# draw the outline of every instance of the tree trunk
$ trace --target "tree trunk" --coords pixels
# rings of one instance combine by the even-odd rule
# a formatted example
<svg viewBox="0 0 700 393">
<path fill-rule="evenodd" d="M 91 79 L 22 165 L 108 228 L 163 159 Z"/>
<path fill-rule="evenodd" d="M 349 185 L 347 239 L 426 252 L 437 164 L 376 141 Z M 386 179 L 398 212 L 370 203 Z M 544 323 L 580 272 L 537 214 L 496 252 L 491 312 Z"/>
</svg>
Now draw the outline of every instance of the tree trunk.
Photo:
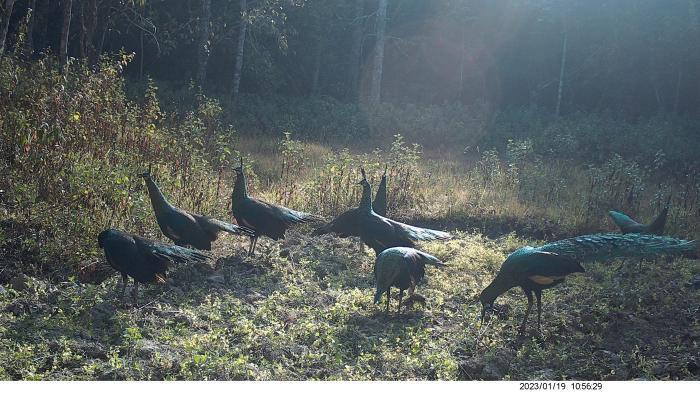
<svg viewBox="0 0 700 393">
<path fill-rule="evenodd" d="M 70 28 L 71 18 L 72 4 L 72 0 L 63 0 L 63 16 L 59 52 L 59 58 L 61 65 L 65 65 L 67 62 L 68 44 Z"/>
<path fill-rule="evenodd" d="M 4 11 L 0 25 L 0 56 L 4 55 L 6 38 L 9 27 L 11 17 L 15 0 L 5 0 Z"/>
<path fill-rule="evenodd" d="M 97 60 L 96 55 L 96 51 L 94 43 L 94 35 L 97 24 L 97 0 L 84 0 L 81 3 L 81 54 L 83 58 L 87 58 L 90 64 L 95 64 Z"/>
<path fill-rule="evenodd" d="M 567 52 L 567 46 L 568 34 L 565 29 L 563 38 L 561 59 L 560 66 L 559 80 L 555 113 L 557 117 L 560 115 L 561 104 L 564 84 L 565 71 Z"/>
<path fill-rule="evenodd" d="M 385 38 L 385 34 L 387 7 L 388 0 L 379 0 L 376 18 L 376 37 L 374 55 L 374 60 L 372 76 L 369 99 L 369 104 L 373 106 L 379 104 L 381 96 L 381 88 L 383 65 Z"/>
<path fill-rule="evenodd" d="M 34 28 L 36 16 L 36 0 L 29 0 L 27 7 L 28 8 L 27 12 L 30 13 L 27 23 L 27 30 L 25 39 L 24 44 L 24 49 L 23 51 L 25 56 L 30 57 L 34 54 L 34 43 L 33 38 Z"/>
<path fill-rule="evenodd" d="M 359 79 L 361 68 L 362 49 L 364 20 L 363 15 L 364 0 L 353 0 L 355 5 L 354 14 L 352 36 L 350 75 L 349 79 L 351 95 L 354 99 L 359 101 Z"/>
<path fill-rule="evenodd" d="M 144 29 L 143 24 L 139 30 L 140 34 L 139 35 L 139 44 L 140 46 L 138 58 L 139 58 L 139 80 L 143 81 L 143 76 L 144 58 L 145 54 L 144 41 Z M 145 17 L 145 5 L 140 7 L 140 19 L 141 17 L 140 23 L 142 24 Z"/>
<path fill-rule="evenodd" d="M 244 52 L 245 39 L 248 21 L 247 18 L 247 4 L 246 0 L 240 0 L 241 15 L 235 61 L 232 94 L 232 100 L 235 104 L 239 97 L 239 90 L 242 71 Z"/>
<path fill-rule="evenodd" d="M 200 35 L 199 40 L 197 80 L 199 86 L 203 91 L 206 78 L 210 43 L 209 43 L 211 11 L 211 0 L 201 0 L 202 12 L 200 19 Z"/>
<path fill-rule="evenodd" d="M 313 55 L 314 61 L 312 72 L 311 94 L 315 96 L 319 94 L 320 90 L 319 86 L 319 82 L 321 66 L 321 60 L 323 48 L 323 34 L 320 30 L 316 42 Z"/>
</svg>

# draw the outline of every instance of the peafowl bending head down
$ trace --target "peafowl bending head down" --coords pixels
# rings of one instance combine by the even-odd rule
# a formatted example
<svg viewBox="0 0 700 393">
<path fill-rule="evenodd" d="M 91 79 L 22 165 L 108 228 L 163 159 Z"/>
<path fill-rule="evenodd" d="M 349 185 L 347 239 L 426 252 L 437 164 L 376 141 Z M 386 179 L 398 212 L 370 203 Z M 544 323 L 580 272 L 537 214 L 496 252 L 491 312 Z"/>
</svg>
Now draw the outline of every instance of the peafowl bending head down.
<svg viewBox="0 0 700 393">
<path fill-rule="evenodd" d="M 138 173 L 137 176 L 146 179 L 150 179 L 152 176 L 152 166 L 153 165 L 149 164 L 148 170 L 142 173 Z"/>
</svg>

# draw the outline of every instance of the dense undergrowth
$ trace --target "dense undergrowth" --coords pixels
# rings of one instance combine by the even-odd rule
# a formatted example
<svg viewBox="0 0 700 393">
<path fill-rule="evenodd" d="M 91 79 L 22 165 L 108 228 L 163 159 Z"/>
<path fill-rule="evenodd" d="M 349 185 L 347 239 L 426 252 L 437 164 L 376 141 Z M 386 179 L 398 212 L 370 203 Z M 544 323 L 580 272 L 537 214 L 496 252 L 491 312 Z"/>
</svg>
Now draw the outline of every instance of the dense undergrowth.
<svg viewBox="0 0 700 393">
<path fill-rule="evenodd" d="M 95 69 L 73 62 L 62 74 L 49 57 L 28 64 L 11 55 L 0 59 L 0 256 L 0 350 L 2 379 L 180 378 L 233 379 L 366 379 L 697 378 L 698 292 L 685 284 L 699 273 L 696 262 L 682 260 L 647 263 L 641 271 L 629 266 L 619 272 L 602 263 L 546 294 L 543 337 L 516 340 L 515 328 L 523 311 L 523 297 L 514 292 L 504 298 L 505 316 L 481 327 L 475 296 L 489 281 L 508 252 L 525 243 L 612 228 L 604 216 L 608 208 L 622 209 L 646 222 L 670 199 L 669 233 L 697 239 L 700 220 L 700 170 L 693 148 L 698 142 L 683 119 L 616 120 L 612 117 L 575 115 L 558 121 L 528 110 L 489 114 L 486 108 L 386 106 L 367 112 L 361 108 L 318 98 L 301 103 L 249 97 L 231 112 L 216 100 L 191 91 L 190 108 L 167 108 L 155 83 L 148 82 L 138 97 L 126 95 L 121 69 L 130 57 L 106 58 Z M 240 154 L 245 155 L 252 193 L 260 198 L 330 217 L 358 203 L 358 167 L 365 166 L 374 185 L 386 166 L 389 174 L 389 216 L 459 232 L 454 241 L 423 246 L 451 265 L 443 270 L 431 269 L 421 289 L 429 303 L 402 316 L 388 316 L 371 303 L 373 258 L 348 240 L 307 238 L 308 227 L 293 231 L 285 242 L 264 243 L 261 257 L 243 258 L 244 240 L 228 237 L 215 244 L 215 264 L 177 267 L 168 285 L 146 289 L 143 308 L 124 308 L 115 297 L 116 278 L 103 261 L 95 240 L 98 232 L 110 226 L 161 240 L 142 181 L 134 175 L 152 166 L 160 186 L 176 206 L 225 219 L 230 215 L 231 168 Z"/>
</svg>

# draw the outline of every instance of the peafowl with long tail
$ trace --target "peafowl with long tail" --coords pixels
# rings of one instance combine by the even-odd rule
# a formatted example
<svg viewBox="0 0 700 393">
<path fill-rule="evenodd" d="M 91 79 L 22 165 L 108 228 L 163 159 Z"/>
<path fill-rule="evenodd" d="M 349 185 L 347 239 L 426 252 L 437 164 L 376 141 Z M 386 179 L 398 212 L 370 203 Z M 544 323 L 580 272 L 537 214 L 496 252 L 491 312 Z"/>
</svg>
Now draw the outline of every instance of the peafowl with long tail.
<svg viewBox="0 0 700 393">
<path fill-rule="evenodd" d="M 210 258 L 207 254 L 180 246 L 174 246 L 152 241 L 145 238 L 114 229 L 108 229 L 101 232 L 98 236 L 98 246 L 103 249 L 108 263 L 113 268 L 121 273 L 123 281 L 121 296 L 123 300 L 129 277 L 134 278 L 134 285 L 132 293 L 134 306 L 138 305 L 138 283 L 165 283 L 167 270 L 172 263 L 203 262 Z"/>
<path fill-rule="evenodd" d="M 538 247 L 523 247 L 510 254 L 503 263 L 495 279 L 481 293 L 479 297 L 482 304 L 482 323 L 488 310 L 492 308 L 496 298 L 513 287 L 520 287 L 524 292 L 528 301 L 527 309 L 519 330 L 520 334 L 524 332 L 527 320 L 533 304 L 533 292 L 537 300 L 538 316 L 538 331 L 541 330 L 541 305 L 542 291 L 563 283 L 567 275 L 586 271 L 580 263 L 590 261 L 598 261 L 621 257 L 640 257 L 660 255 L 678 255 L 697 259 L 697 242 L 667 237 L 644 234 L 624 234 L 608 233 L 587 235 L 561 240 Z"/>
<path fill-rule="evenodd" d="M 343 221 L 334 226 L 334 232 L 344 233 L 359 237 L 365 244 L 374 250 L 377 255 L 388 248 L 397 247 L 415 247 L 415 241 L 446 240 L 451 238 L 450 233 L 408 225 L 383 217 L 373 211 L 371 186 L 366 177 L 365 171 L 361 168 L 362 179 L 358 184 L 363 186 L 363 194 L 358 208 L 354 212 L 345 216 Z M 342 228 L 340 224 L 347 224 Z"/>
<path fill-rule="evenodd" d="M 258 237 L 263 235 L 275 240 L 284 238 L 287 229 L 296 224 L 319 221 L 320 217 L 308 213 L 296 211 L 285 207 L 276 205 L 252 198 L 248 195 L 246 178 L 244 173 L 243 158 L 241 157 L 239 167 L 234 168 L 236 178 L 232 194 L 232 213 L 236 223 L 252 232 L 251 240 L 248 255 L 253 257 Z"/>
<path fill-rule="evenodd" d="M 373 202 L 373 210 L 381 216 L 386 217 L 387 215 L 387 167 L 385 164 L 385 168 L 381 178 L 381 180 L 377 189 L 377 192 Z"/>
<path fill-rule="evenodd" d="M 389 313 L 390 307 L 390 299 L 391 287 L 395 287 L 399 289 L 399 296 L 398 313 L 401 314 L 401 307 L 404 291 L 408 289 L 408 302 L 419 301 L 424 301 L 423 297 L 415 293 L 416 285 L 425 277 L 425 264 L 441 267 L 446 265 L 437 258 L 427 253 L 412 248 L 402 247 L 393 247 L 382 251 L 376 258 L 374 269 L 374 274 L 376 282 L 376 290 L 374 298 L 374 304 L 378 303 L 381 299 L 382 294 L 386 293 L 386 312 Z"/>
<path fill-rule="evenodd" d="M 250 236 L 254 235 L 251 230 L 213 218 L 188 212 L 169 203 L 151 176 L 151 166 L 149 170 L 139 175 L 145 182 L 157 222 L 163 234 L 179 246 L 189 246 L 201 250 L 211 250 L 211 243 L 217 240 L 219 233 L 224 232 Z"/>
</svg>

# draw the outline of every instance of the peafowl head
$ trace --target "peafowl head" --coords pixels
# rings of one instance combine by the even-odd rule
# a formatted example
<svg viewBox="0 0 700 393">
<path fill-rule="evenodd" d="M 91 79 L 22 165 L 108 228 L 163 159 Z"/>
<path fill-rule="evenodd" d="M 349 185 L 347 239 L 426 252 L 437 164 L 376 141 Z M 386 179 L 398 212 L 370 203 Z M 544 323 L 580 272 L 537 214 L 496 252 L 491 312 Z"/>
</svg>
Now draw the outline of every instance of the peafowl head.
<svg viewBox="0 0 700 393">
<path fill-rule="evenodd" d="M 108 230 L 104 230 L 98 234 L 98 244 L 99 248 L 104 248 L 106 238 L 109 232 L 109 228 Z"/>
<path fill-rule="evenodd" d="M 241 155 L 240 160 L 240 162 L 238 167 L 236 167 L 233 169 L 237 176 L 242 176 L 244 172 L 243 168 L 244 166 L 243 162 L 243 158 Z"/>
<path fill-rule="evenodd" d="M 362 185 L 364 187 L 370 187 L 370 183 L 368 182 L 364 168 L 361 168 L 362 180 L 357 183 L 358 185 Z"/>
<path fill-rule="evenodd" d="M 389 164 L 385 164 L 385 168 L 383 173 L 382 176 L 382 180 L 386 180 L 388 165 Z"/>
<path fill-rule="evenodd" d="M 152 171 L 152 166 L 153 165 L 149 164 L 148 170 L 142 173 L 136 175 L 139 177 L 146 179 L 152 179 L 152 174 L 151 169 Z"/>
</svg>

